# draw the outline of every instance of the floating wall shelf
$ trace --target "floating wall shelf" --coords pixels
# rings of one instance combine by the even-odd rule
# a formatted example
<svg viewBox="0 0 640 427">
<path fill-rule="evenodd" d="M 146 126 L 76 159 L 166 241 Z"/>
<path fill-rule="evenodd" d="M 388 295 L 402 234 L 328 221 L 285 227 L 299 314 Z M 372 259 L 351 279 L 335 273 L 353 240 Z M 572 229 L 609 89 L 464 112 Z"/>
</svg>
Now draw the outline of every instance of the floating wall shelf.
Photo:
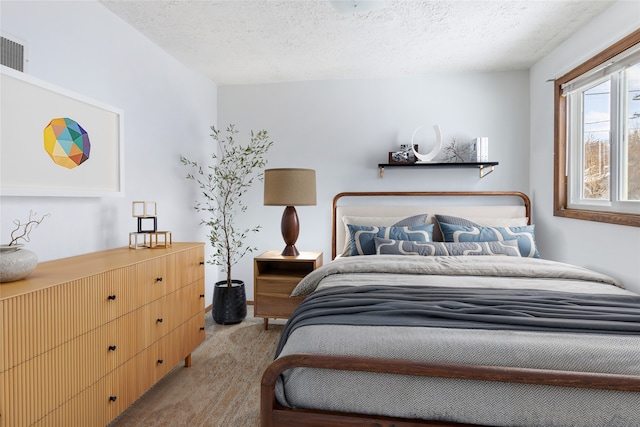
<svg viewBox="0 0 640 427">
<path fill-rule="evenodd" d="M 482 178 L 494 171 L 494 167 L 500 163 L 496 162 L 479 162 L 457 163 L 439 163 L 379 163 L 378 165 L 381 179 L 384 175 L 384 169 L 387 167 L 414 168 L 478 168 L 480 177 Z"/>
</svg>

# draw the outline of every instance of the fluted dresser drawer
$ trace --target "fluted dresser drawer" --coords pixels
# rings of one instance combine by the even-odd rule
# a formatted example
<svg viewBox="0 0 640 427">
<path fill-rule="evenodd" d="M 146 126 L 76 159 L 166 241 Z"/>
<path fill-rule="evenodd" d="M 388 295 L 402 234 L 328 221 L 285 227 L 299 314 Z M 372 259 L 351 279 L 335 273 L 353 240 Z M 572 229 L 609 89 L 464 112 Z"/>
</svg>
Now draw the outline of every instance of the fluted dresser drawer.
<svg viewBox="0 0 640 427">
<path fill-rule="evenodd" d="M 204 340 L 204 245 L 200 243 L 174 243 L 171 247 L 140 250 L 121 248 L 42 263 L 24 280 L 0 285 L 0 427 L 45 426 L 103 426 L 108 424 L 181 360 L 189 367 L 191 361 L 190 352 Z"/>
</svg>

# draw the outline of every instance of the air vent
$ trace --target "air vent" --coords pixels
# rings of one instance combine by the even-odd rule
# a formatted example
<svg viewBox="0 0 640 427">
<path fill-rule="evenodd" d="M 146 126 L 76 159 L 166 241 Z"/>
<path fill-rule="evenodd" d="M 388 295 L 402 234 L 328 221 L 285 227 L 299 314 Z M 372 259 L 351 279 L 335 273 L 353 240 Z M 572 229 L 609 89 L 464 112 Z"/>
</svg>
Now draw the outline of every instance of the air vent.
<svg viewBox="0 0 640 427">
<path fill-rule="evenodd" d="M 27 61 L 25 44 L 3 36 L 0 37 L 0 63 L 3 65 L 22 72 L 25 72 L 26 65 Z"/>
</svg>

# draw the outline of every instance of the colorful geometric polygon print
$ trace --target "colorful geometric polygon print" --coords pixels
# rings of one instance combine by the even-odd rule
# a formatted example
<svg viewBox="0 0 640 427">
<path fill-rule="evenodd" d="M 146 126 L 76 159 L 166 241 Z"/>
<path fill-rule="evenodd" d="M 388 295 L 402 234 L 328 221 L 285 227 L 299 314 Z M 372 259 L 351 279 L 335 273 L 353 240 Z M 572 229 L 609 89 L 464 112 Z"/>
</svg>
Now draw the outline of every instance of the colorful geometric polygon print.
<svg viewBox="0 0 640 427">
<path fill-rule="evenodd" d="M 75 121 L 69 118 L 55 118 L 44 128 L 44 147 L 54 163 L 69 169 L 75 168 L 84 162 L 89 159 L 91 145 L 87 132 Z"/>
</svg>

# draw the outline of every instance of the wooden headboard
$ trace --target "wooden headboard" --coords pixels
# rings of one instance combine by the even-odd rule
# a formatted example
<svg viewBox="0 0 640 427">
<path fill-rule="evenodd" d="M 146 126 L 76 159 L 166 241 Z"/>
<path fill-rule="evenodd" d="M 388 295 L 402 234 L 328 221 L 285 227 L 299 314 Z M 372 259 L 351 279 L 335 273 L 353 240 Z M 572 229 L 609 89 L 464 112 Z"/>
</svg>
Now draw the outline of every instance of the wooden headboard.
<svg viewBox="0 0 640 427">
<path fill-rule="evenodd" d="M 433 215 L 438 214 L 451 215 L 470 218 L 486 217 L 495 218 L 527 218 L 527 224 L 531 224 L 530 207 L 530 200 L 528 196 L 520 192 L 491 191 L 471 192 L 345 192 L 337 194 L 333 199 L 332 208 L 332 260 L 342 251 L 346 237 L 345 227 L 342 218 L 346 216 L 387 217 L 407 216 L 428 213 L 427 224 L 432 222 Z"/>
</svg>

